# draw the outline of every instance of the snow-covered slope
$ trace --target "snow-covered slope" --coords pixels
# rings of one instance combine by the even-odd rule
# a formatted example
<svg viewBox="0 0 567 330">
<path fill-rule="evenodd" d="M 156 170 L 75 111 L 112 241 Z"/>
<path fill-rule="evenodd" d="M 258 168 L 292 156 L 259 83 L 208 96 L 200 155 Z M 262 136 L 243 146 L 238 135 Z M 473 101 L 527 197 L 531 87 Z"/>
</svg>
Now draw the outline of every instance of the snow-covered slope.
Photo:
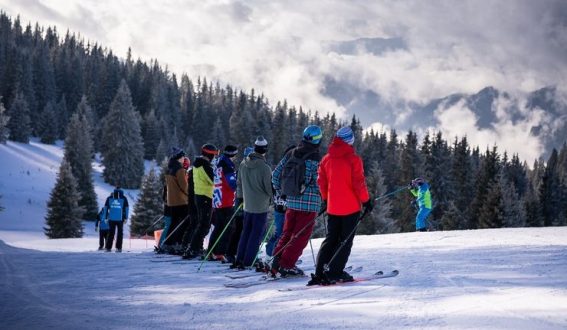
<svg viewBox="0 0 567 330">
<path fill-rule="evenodd" d="M 428 329 L 567 329 L 567 227 L 416 233 L 356 237 L 349 265 L 364 266 L 363 275 L 379 270 L 400 269 L 399 277 L 345 286 L 320 288 L 305 291 L 281 292 L 277 289 L 306 284 L 307 279 L 294 279 L 241 289 L 225 288 L 222 283 L 235 282 L 217 271 L 228 267 L 208 262 L 198 274 L 196 264 L 177 264 L 170 262 L 157 262 L 143 241 L 134 241 L 129 251 L 123 254 L 84 251 L 97 246 L 95 238 L 84 239 L 29 241 L 13 239 L 13 247 L 0 242 L 0 318 L 5 329 L 56 329 L 99 328 L 124 329 L 146 328 L 151 329 Z M 313 264 L 310 250 L 305 249 L 302 267 L 307 268 Z M 313 240 L 313 246 L 318 249 L 321 240 Z M 52 252 L 64 250 L 78 252 Z"/>
<path fill-rule="evenodd" d="M 235 281 L 218 272 L 226 266 L 208 262 L 198 274 L 196 265 L 157 261 L 152 252 L 153 241 L 130 240 L 126 234 L 123 254 L 95 252 L 98 243 L 91 223 L 87 224 L 85 238 L 49 240 L 43 235 L 45 205 L 54 184 L 62 154 L 61 145 L 49 146 L 34 142 L 28 145 L 9 142 L 6 146 L 0 144 L 0 202 L 6 209 L 0 216 L 0 328 L 13 329 L 139 329 L 372 329 L 567 329 L 567 228 L 529 228 L 399 234 L 356 237 L 349 264 L 364 267 L 361 276 L 380 270 L 400 269 L 399 277 L 350 285 L 282 293 L 278 289 L 304 285 L 308 279 L 294 279 L 241 289 L 225 288 L 224 283 Z M 95 162 L 94 178 L 100 205 L 113 188 L 102 182 L 100 166 Z M 314 265 L 308 248 L 304 251 L 302 267 L 307 270 Z M 313 239 L 315 255 L 322 241 Z M 128 191 L 133 204 L 137 191 Z"/>
<path fill-rule="evenodd" d="M 53 146 L 40 143 L 36 140 L 32 140 L 29 144 L 17 143 L 9 141 L 6 145 L 0 144 L 0 192 L 1 197 L 0 204 L 6 209 L 0 213 L 0 231 L 26 231 L 33 236 L 43 236 L 43 227 L 45 223 L 46 207 L 50 192 L 54 186 L 61 161 L 63 157 L 63 150 L 62 141 Z M 106 198 L 112 191 L 113 187 L 105 183 L 102 178 L 102 168 L 98 158 L 93 163 L 93 176 L 99 207 L 103 205 Z M 138 190 L 125 190 L 126 194 L 133 206 L 138 194 Z M 85 223 L 85 237 L 95 236 L 93 223 Z M 126 235 L 130 226 L 125 226 Z M 152 166 L 148 161 L 146 167 Z"/>
</svg>

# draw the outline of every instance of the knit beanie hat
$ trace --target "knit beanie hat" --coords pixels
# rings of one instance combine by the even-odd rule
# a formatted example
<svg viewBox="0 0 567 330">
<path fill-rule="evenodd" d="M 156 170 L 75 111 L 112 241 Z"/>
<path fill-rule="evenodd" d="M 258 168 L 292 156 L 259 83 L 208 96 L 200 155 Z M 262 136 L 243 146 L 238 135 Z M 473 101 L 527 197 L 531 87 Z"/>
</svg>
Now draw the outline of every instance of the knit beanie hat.
<svg viewBox="0 0 567 330">
<path fill-rule="evenodd" d="M 351 145 L 353 144 L 355 139 L 354 134 L 352 130 L 349 126 L 346 126 L 341 128 L 337 131 L 336 136 L 348 144 Z"/>
<path fill-rule="evenodd" d="M 246 157 L 254 151 L 254 148 L 250 147 L 247 147 L 245 148 L 243 153 L 244 157 Z"/>
<path fill-rule="evenodd" d="M 263 136 L 258 136 L 254 144 L 254 150 L 255 152 L 260 154 L 264 154 L 267 152 L 268 142 Z"/>
<path fill-rule="evenodd" d="M 228 145 L 224 147 L 223 153 L 229 157 L 233 157 L 237 155 L 238 151 L 238 149 L 236 146 L 232 145 Z"/>
<path fill-rule="evenodd" d="M 169 155 L 170 159 L 176 159 L 174 160 L 180 159 L 180 158 L 185 156 L 186 155 L 184 151 L 181 149 L 177 147 L 171 147 L 169 151 Z"/>
</svg>

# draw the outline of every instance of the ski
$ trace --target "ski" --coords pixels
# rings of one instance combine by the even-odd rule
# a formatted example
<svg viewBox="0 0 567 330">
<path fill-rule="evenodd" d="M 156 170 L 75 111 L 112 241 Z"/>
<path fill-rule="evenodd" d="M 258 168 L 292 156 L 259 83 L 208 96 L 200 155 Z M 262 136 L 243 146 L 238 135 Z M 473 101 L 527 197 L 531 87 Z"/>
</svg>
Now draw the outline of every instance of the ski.
<svg viewBox="0 0 567 330">
<path fill-rule="evenodd" d="M 225 284 L 226 287 L 237 288 L 246 288 L 252 286 L 260 285 L 268 283 L 274 281 L 285 279 L 302 278 L 306 278 L 306 275 L 297 276 L 279 277 L 275 277 L 268 276 L 264 274 L 259 278 L 251 281 L 239 282 L 233 282 Z M 244 278 L 254 276 L 258 274 L 228 274 L 226 276 L 233 275 L 235 276 L 242 275 L 238 278 Z M 357 273 L 362 271 L 364 267 L 360 266 L 352 270 L 353 273 Z M 345 271 L 349 271 L 353 268 L 350 266 L 346 268 L 345 267 Z"/>
<path fill-rule="evenodd" d="M 241 282 L 237 282 L 225 283 L 224 286 L 230 288 L 247 288 L 252 286 L 261 285 L 276 281 L 285 280 L 290 280 L 294 279 L 307 278 L 307 276 L 305 275 L 298 276 L 276 277 L 274 278 L 270 276 L 264 275 L 262 277 L 255 281 Z"/>
<path fill-rule="evenodd" d="M 265 275 L 265 273 L 260 273 L 256 272 L 258 273 L 234 273 L 226 274 L 225 276 L 231 279 L 240 279 L 244 278 L 257 276 L 261 275 Z M 311 266 L 310 266 L 303 269 L 305 271 L 311 271 L 315 268 Z M 362 269 L 362 267 L 358 267 L 352 272 L 360 272 Z M 350 271 L 352 270 L 352 266 L 348 266 L 350 267 L 345 268 L 345 271 Z"/>
<path fill-rule="evenodd" d="M 361 282 L 387 278 L 394 277 L 399 274 L 399 270 L 394 270 L 386 274 L 381 271 L 379 271 L 372 275 L 368 276 L 358 277 L 354 278 L 354 281 L 348 282 L 338 282 L 334 284 L 330 285 L 323 285 L 303 286 L 291 287 L 279 289 L 277 290 L 282 292 L 297 291 L 312 289 L 316 288 L 329 287 L 344 285 L 349 285 Z"/>
</svg>

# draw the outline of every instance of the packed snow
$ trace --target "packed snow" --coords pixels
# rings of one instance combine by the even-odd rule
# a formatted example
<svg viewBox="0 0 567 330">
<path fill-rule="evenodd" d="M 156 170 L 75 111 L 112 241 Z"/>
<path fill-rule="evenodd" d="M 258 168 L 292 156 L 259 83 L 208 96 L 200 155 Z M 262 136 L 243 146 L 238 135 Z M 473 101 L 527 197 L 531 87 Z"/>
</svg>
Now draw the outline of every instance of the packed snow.
<svg viewBox="0 0 567 330">
<path fill-rule="evenodd" d="M 124 253 L 95 252 L 99 241 L 88 222 L 85 238 L 49 240 L 43 235 L 45 204 L 54 182 L 62 152 L 60 146 L 46 146 L 35 142 L 29 145 L 11 143 L 0 147 L 1 170 L 0 175 L 0 204 L 6 208 L 0 215 L 0 318 L 5 329 L 108 329 L 269 329 L 400 329 L 567 329 L 567 227 L 502 229 L 356 236 L 349 264 L 364 267 L 359 276 L 371 274 L 378 270 L 400 270 L 398 277 L 340 286 L 318 288 L 302 291 L 282 292 L 277 289 L 302 286 L 307 282 L 306 278 L 285 280 L 246 288 L 227 288 L 222 284 L 255 280 L 261 275 L 236 280 L 225 277 L 227 266 L 207 261 L 197 273 L 198 264 L 165 261 L 178 258 L 152 255 L 153 241 L 124 238 Z M 98 171 L 94 176 L 100 204 L 113 188 L 102 183 Z M 314 265 L 309 245 L 304 252 L 301 267 L 308 270 Z M 314 239 L 315 255 L 322 240 Z"/>
</svg>

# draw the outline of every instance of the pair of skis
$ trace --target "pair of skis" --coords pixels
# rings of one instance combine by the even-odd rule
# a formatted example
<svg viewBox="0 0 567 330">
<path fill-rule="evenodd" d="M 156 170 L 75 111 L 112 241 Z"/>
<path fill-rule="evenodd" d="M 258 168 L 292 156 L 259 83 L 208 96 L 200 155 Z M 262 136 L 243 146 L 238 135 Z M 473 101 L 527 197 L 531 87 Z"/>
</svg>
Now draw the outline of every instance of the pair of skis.
<svg viewBox="0 0 567 330">
<path fill-rule="evenodd" d="M 234 283 L 233 282 L 224 284 L 225 287 L 234 288 L 245 288 L 253 286 L 261 285 L 276 281 L 289 280 L 300 278 L 305 278 L 308 276 L 302 275 L 303 276 L 272 277 L 264 275 L 258 279 L 249 281 L 242 281 Z M 387 273 L 380 271 L 368 276 L 355 277 L 353 282 L 339 282 L 329 286 L 340 285 L 346 285 L 361 282 L 398 276 L 399 271 L 395 270 Z M 310 289 L 324 286 L 320 285 L 316 285 L 314 286 L 301 286 L 279 289 L 279 291 L 296 291 Z M 230 274 L 226 276 L 232 279 L 240 279 L 253 276 L 256 274 Z M 356 267 L 351 273 L 360 273 L 363 269 L 363 267 Z M 345 270 L 350 272 L 353 267 L 348 267 Z"/>
</svg>

